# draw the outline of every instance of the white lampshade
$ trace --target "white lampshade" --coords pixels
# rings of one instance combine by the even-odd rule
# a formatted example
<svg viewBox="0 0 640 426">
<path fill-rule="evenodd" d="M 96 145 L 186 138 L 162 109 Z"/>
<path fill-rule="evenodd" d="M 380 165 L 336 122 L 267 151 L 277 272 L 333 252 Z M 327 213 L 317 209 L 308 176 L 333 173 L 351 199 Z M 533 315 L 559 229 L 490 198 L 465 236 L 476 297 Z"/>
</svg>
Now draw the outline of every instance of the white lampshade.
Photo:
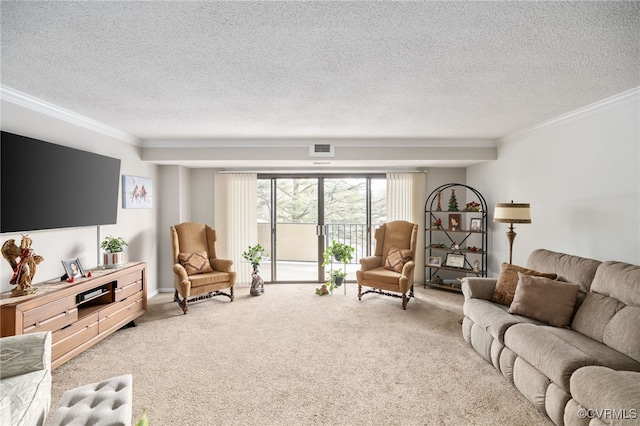
<svg viewBox="0 0 640 426">
<path fill-rule="evenodd" d="M 531 223 L 530 207 L 529 203 L 512 203 L 496 203 L 495 206 L 493 221 L 499 223 Z"/>
</svg>

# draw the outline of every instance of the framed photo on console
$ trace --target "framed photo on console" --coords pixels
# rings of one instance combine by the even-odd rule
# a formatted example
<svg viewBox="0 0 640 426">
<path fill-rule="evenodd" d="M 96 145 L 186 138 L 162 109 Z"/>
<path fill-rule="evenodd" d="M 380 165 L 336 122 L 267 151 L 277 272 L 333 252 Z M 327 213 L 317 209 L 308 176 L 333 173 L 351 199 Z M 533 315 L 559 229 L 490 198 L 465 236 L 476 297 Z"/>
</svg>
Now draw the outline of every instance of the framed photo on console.
<svg viewBox="0 0 640 426">
<path fill-rule="evenodd" d="M 446 267 L 462 268 L 464 267 L 465 257 L 465 256 L 461 254 L 457 254 L 449 253 L 446 258 Z"/>
<path fill-rule="evenodd" d="M 68 278 L 73 278 L 82 277 L 85 275 L 79 260 L 78 258 L 71 258 L 73 259 L 63 260 L 62 263 Z"/>
<path fill-rule="evenodd" d="M 481 232 L 482 230 L 482 219 L 480 218 L 471 218 L 470 221 L 470 225 L 469 229 L 473 232 Z"/>
</svg>

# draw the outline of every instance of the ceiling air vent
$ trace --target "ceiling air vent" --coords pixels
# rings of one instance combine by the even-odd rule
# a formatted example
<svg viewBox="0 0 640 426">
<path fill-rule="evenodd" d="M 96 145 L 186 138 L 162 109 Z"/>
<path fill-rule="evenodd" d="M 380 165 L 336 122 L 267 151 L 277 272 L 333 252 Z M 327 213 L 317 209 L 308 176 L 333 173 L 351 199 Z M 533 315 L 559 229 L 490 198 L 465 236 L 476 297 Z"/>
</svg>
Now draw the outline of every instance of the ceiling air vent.
<svg viewBox="0 0 640 426">
<path fill-rule="evenodd" d="M 310 149 L 309 155 L 312 157 L 335 157 L 334 146 L 330 144 L 314 144 Z"/>
</svg>

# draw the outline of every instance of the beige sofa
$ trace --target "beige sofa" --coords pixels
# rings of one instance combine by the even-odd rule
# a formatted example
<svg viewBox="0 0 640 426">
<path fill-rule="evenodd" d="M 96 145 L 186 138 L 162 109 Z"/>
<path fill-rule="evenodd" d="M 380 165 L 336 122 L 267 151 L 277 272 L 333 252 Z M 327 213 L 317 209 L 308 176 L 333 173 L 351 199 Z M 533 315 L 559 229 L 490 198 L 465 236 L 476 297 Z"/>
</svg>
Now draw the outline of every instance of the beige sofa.
<svg viewBox="0 0 640 426">
<path fill-rule="evenodd" d="M 526 267 L 534 271 L 557 274 L 557 281 L 536 277 L 537 283 L 559 286 L 558 280 L 580 285 L 563 287 L 564 295 L 569 287 L 575 288 L 567 326 L 561 327 L 548 325 L 534 314 L 525 316 L 509 312 L 525 291 L 522 283 L 530 279 L 520 274 L 512 305 L 501 304 L 492 301 L 499 278 L 466 278 L 463 283 L 464 304 L 463 337 L 477 352 L 497 369 L 538 409 L 558 425 L 640 424 L 640 266 L 617 262 L 603 262 L 541 249 L 530 254 Z M 539 288 L 534 296 L 539 299 L 548 297 L 547 304 L 537 310 L 543 311 L 558 302 L 550 287 Z"/>
<path fill-rule="evenodd" d="M 48 414 L 51 402 L 51 341 L 52 337 L 50 332 L 41 332 L 36 333 L 0 338 L 0 424 L 13 426 L 22 425 L 28 426 L 43 425 Z"/>
</svg>

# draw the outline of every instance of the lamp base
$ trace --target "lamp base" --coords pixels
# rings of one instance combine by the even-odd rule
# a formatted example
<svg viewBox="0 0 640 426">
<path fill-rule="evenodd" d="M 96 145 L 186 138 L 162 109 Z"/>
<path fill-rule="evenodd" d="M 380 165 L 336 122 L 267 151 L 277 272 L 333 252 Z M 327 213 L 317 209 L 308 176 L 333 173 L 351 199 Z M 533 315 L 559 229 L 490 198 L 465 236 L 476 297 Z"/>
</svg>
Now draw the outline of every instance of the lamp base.
<svg viewBox="0 0 640 426">
<path fill-rule="evenodd" d="M 509 264 L 512 264 L 512 253 L 513 243 L 517 234 L 514 230 L 513 224 L 510 224 L 509 230 L 508 230 L 506 234 L 509 242 Z"/>
</svg>

